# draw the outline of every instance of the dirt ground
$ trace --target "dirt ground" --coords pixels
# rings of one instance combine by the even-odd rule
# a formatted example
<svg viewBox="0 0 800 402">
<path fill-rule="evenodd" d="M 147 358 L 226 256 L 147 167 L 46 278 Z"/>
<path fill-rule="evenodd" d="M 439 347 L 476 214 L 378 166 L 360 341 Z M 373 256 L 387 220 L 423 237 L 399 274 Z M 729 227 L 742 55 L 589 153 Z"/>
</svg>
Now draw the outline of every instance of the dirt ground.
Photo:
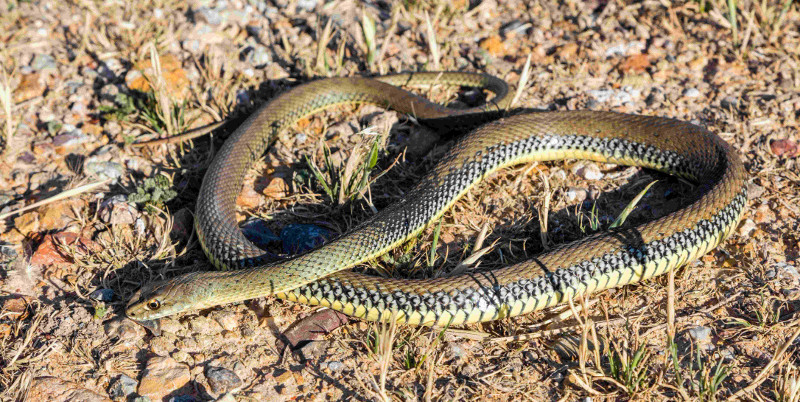
<svg viewBox="0 0 800 402">
<path fill-rule="evenodd" d="M 800 168 L 800 3 L 789 1 L 528 1 L 346 1 L 342 0 L 61 1 L 0 0 L 0 325 L 0 400 L 252 401 L 269 400 L 761 400 L 800 401 L 800 273 Z M 676 118 L 705 126 L 736 147 L 749 173 L 747 210 L 735 233 L 714 251 L 670 275 L 601 293 L 544 312 L 460 328 L 436 329 L 347 322 L 294 353 L 281 350 L 279 339 L 292 325 L 338 318 L 312 307 L 266 298 L 168 317 L 157 336 L 124 317 L 125 301 L 145 282 L 209 267 L 192 228 L 195 201 L 207 165 L 227 136 L 257 107 L 298 84 L 323 77 L 439 70 L 479 71 L 497 76 L 522 89 L 515 106 L 547 110 L 605 110 Z M 454 141 L 399 114 L 367 106 L 331 109 L 297 123 L 253 166 L 238 201 L 240 219 L 274 252 L 285 253 L 335 237 L 399 199 L 430 169 Z M 515 166 L 488 177 L 419 237 L 360 269 L 397 278 L 447 275 L 480 248 L 491 246 L 480 258 L 480 269 L 493 269 L 530 258 L 546 249 L 605 229 L 648 184 L 656 179 L 625 224 L 646 222 L 680 208 L 693 185 L 659 173 L 621 166 L 564 161 Z M 483 94 L 437 88 L 419 92 L 439 102 L 469 103 Z M 209 134 L 180 143 L 136 144 L 181 134 L 219 122 Z M 530 60 L 529 80 L 521 77 Z"/>
</svg>

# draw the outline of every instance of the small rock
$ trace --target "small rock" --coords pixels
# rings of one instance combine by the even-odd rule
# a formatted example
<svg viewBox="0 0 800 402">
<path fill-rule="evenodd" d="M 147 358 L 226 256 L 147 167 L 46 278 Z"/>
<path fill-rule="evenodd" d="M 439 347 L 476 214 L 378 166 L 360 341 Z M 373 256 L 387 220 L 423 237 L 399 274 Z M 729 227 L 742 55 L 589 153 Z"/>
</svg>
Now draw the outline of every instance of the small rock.
<svg viewBox="0 0 800 402">
<path fill-rule="evenodd" d="M 757 184 L 753 183 L 747 183 L 746 186 L 748 197 L 750 200 L 760 199 L 765 192 L 765 188 Z"/>
<path fill-rule="evenodd" d="M 115 399 L 125 398 L 134 393 L 138 384 L 136 380 L 122 373 L 115 381 L 113 381 L 108 391 L 110 396 Z"/>
<path fill-rule="evenodd" d="M 340 371 L 344 369 L 344 364 L 339 361 L 331 361 L 327 363 L 327 367 L 332 371 L 335 372 Z"/>
<path fill-rule="evenodd" d="M 609 89 L 601 89 L 597 90 L 593 90 L 587 91 L 587 94 L 594 98 L 597 102 L 604 103 L 611 99 L 614 94 L 614 91 Z"/>
<path fill-rule="evenodd" d="M 252 209 L 257 207 L 262 203 L 262 198 L 260 194 L 251 186 L 245 185 L 243 189 L 236 199 L 236 205 L 241 207 L 245 209 Z"/>
<path fill-rule="evenodd" d="M 193 217 L 191 211 L 187 208 L 184 207 L 177 211 L 173 216 L 173 225 L 170 233 L 173 238 L 177 240 L 187 240 L 191 237 L 193 229 Z"/>
<path fill-rule="evenodd" d="M 77 129 L 70 132 L 62 134 L 57 135 L 53 140 L 53 145 L 57 148 L 57 152 L 59 151 L 68 149 L 80 144 L 86 143 L 92 139 L 91 137 L 83 134 L 80 130 Z"/>
<path fill-rule="evenodd" d="M 793 158 L 800 155 L 800 147 L 797 142 L 789 139 L 779 139 L 770 142 L 770 148 L 773 154 L 778 157 Z"/>
<path fill-rule="evenodd" d="M 221 325 L 223 329 L 227 331 L 231 331 L 235 330 L 238 326 L 238 321 L 235 314 L 231 312 L 222 310 L 224 311 L 216 311 L 212 313 L 212 318 L 218 322 Z"/>
<path fill-rule="evenodd" d="M 271 81 L 280 80 L 290 77 L 289 71 L 287 71 L 277 63 L 269 63 L 265 69 L 266 78 Z"/>
<path fill-rule="evenodd" d="M 116 195 L 102 202 L 98 211 L 98 215 L 103 222 L 112 225 L 116 225 L 125 224 L 129 225 L 134 223 L 139 214 L 138 210 L 128 202 L 126 195 Z"/>
<path fill-rule="evenodd" d="M 583 179 L 588 180 L 599 180 L 603 178 L 603 174 L 595 163 L 587 162 L 577 162 L 571 169 L 572 173 L 577 175 Z"/>
<path fill-rule="evenodd" d="M 587 198 L 588 194 L 586 189 L 578 187 L 570 187 L 566 190 L 565 194 L 569 202 L 582 202 Z"/>
<path fill-rule="evenodd" d="M 60 233 L 46 235 L 41 243 L 32 256 L 30 262 L 31 265 L 42 267 L 68 265 L 74 263 L 71 256 L 72 252 L 77 252 L 78 255 L 96 253 L 103 250 L 98 244 L 87 238 L 81 237 L 78 234 L 70 232 L 58 232 Z M 62 247 L 69 249 L 69 253 L 63 251 Z"/>
<path fill-rule="evenodd" d="M 28 74 L 22 76 L 20 84 L 13 91 L 14 98 L 13 99 L 15 103 L 23 102 L 37 97 L 43 94 L 46 88 L 41 82 L 39 73 L 34 73 Z"/>
<path fill-rule="evenodd" d="M 241 227 L 242 232 L 246 238 L 257 246 L 262 249 L 267 249 L 272 244 L 276 242 L 281 241 L 281 237 L 274 234 L 267 226 L 263 220 L 256 218 L 248 218 Z"/>
<path fill-rule="evenodd" d="M 149 358 L 146 367 L 142 373 L 142 377 L 137 390 L 138 394 L 149 397 L 155 400 L 160 400 L 167 395 L 181 388 L 190 381 L 190 371 L 188 366 L 177 362 L 173 359 L 169 357 L 157 357 Z"/>
<path fill-rule="evenodd" d="M 298 12 L 303 11 L 314 11 L 317 5 L 318 1 L 319 0 L 299 0 L 297 3 L 297 10 Z"/>
<path fill-rule="evenodd" d="M 499 35 L 493 35 L 480 41 L 479 45 L 481 49 L 485 50 L 489 54 L 496 57 L 501 57 L 507 53 L 504 41 L 500 37 Z M 577 51 L 577 46 L 575 48 Z M 559 54 L 562 52 L 560 50 Z"/>
<path fill-rule="evenodd" d="M 283 246 L 283 251 L 288 254 L 299 254 L 316 248 L 327 242 L 331 237 L 331 233 L 327 230 L 312 224 L 289 224 L 282 229 L 280 236 Z"/>
<path fill-rule="evenodd" d="M 0 192 L 0 208 L 3 207 L 13 201 L 15 197 L 11 194 L 6 192 Z"/>
<path fill-rule="evenodd" d="M 213 335 L 217 334 L 223 330 L 222 326 L 216 321 L 204 316 L 198 316 L 190 320 L 189 323 L 190 329 L 194 332 L 200 334 Z"/>
<path fill-rule="evenodd" d="M 779 262 L 774 265 L 773 271 L 780 276 L 796 283 L 800 283 L 800 274 L 795 266 L 788 264 L 784 262 Z"/>
<path fill-rule="evenodd" d="M 88 174 L 93 175 L 101 179 L 110 179 L 117 180 L 122 176 L 124 169 L 122 165 L 116 162 L 106 161 L 96 161 L 89 159 L 84 166 L 84 172 Z"/>
<path fill-rule="evenodd" d="M 14 219 L 14 229 L 15 229 L 24 236 L 28 236 L 30 234 L 38 231 L 40 226 L 39 219 L 39 214 L 36 212 L 29 212 L 23 214 L 19 216 Z"/>
<path fill-rule="evenodd" d="M 212 391 L 214 394 L 218 395 L 236 390 L 242 386 L 242 380 L 233 371 L 220 367 L 209 367 L 205 374 Z"/>
<path fill-rule="evenodd" d="M 641 53 L 645 48 L 645 43 L 640 41 L 636 41 L 622 44 L 610 47 L 605 51 L 605 57 L 607 58 L 617 56 L 624 56 L 630 54 Z"/>
<path fill-rule="evenodd" d="M 213 26 L 217 26 L 223 23 L 223 21 L 220 14 L 217 10 L 206 7 L 202 7 L 195 10 L 193 14 L 196 20 L 207 23 L 209 25 Z"/>
<path fill-rule="evenodd" d="M 145 333 L 142 326 L 129 319 L 121 319 L 119 320 L 110 320 L 104 324 L 104 330 L 107 336 L 112 339 L 116 339 L 120 341 L 133 343 L 142 338 Z"/>
<path fill-rule="evenodd" d="M 28 317 L 30 312 L 29 307 L 29 302 L 28 298 L 21 296 L 13 296 L 5 300 L 2 307 L 3 317 L 13 320 L 23 320 Z"/>
<path fill-rule="evenodd" d="M 739 101 L 738 98 L 731 96 L 727 96 L 721 100 L 720 104 L 723 109 L 730 110 L 734 110 L 738 109 L 739 105 Z"/>
<path fill-rule="evenodd" d="M 252 46 L 245 49 L 242 53 L 242 60 L 253 65 L 257 68 L 262 68 L 266 66 L 271 63 L 271 55 L 269 51 L 266 47 L 262 45 L 257 44 Z"/>
<path fill-rule="evenodd" d="M 515 19 L 510 22 L 503 25 L 500 30 L 501 35 L 506 37 L 510 35 L 524 34 L 527 30 L 527 29 L 531 27 L 531 23 L 525 22 Z"/>
<path fill-rule="evenodd" d="M 695 88 L 687 88 L 683 93 L 684 96 L 688 98 L 696 98 L 700 96 L 701 95 L 700 91 Z"/>
<path fill-rule="evenodd" d="M 290 188 L 285 178 L 279 177 L 273 177 L 275 176 L 269 178 L 269 181 L 262 191 L 262 194 L 273 199 L 279 199 L 284 197 L 290 192 Z"/>
<path fill-rule="evenodd" d="M 751 219 L 747 219 L 742 222 L 742 223 L 739 228 L 739 234 L 744 237 L 747 237 L 751 235 L 757 228 L 755 222 Z"/>
<path fill-rule="evenodd" d="M 48 70 L 57 70 L 57 65 L 55 59 L 51 56 L 47 54 L 37 54 L 31 63 L 31 68 L 37 71 Z"/>
<path fill-rule="evenodd" d="M 688 330 L 688 334 L 690 338 L 699 344 L 703 344 L 710 343 L 711 327 L 699 326 Z"/>
<path fill-rule="evenodd" d="M 110 401 L 108 398 L 82 387 L 75 383 L 69 382 L 53 377 L 37 377 L 32 381 L 28 391 L 26 400 L 33 401 L 71 401 L 94 402 L 103 402 Z"/>
<path fill-rule="evenodd" d="M 340 122 L 332 125 L 326 130 L 326 139 L 347 138 L 354 134 L 359 130 L 359 126 L 357 121 L 353 120 L 353 121 Z"/>
<path fill-rule="evenodd" d="M 108 302 L 112 301 L 114 294 L 113 289 L 98 289 L 90 294 L 90 298 L 94 300 L 104 302 Z"/>
</svg>

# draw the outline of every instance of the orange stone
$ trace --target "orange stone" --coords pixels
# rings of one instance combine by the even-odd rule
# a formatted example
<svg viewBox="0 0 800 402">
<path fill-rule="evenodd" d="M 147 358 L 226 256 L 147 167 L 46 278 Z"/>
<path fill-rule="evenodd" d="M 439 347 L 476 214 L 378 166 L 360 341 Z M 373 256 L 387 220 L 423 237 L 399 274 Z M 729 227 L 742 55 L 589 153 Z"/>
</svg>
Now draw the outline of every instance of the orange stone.
<svg viewBox="0 0 800 402">
<path fill-rule="evenodd" d="M 497 57 L 505 55 L 506 50 L 505 45 L 501 39 L 499 35 L 494 35 L 484 39 L 480 42 L 479 46 L 493 56 Z"/>
</svg>

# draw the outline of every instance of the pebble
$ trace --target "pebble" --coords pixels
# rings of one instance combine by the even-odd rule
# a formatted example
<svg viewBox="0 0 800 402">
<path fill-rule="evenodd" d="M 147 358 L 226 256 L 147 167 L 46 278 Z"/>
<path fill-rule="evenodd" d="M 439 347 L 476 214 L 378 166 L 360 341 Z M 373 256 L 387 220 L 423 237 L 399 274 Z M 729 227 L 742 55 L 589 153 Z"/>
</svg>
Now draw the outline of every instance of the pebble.
<svg viewBox="0 0 800 402">
<path fill-rule="evenodd" d="M 0 192 L 0 207 L 2 207 L 9 203 L 13 201 L 15 197 L 12 195 L 8 193 L 2 192 Z"/>
<path fill-rule="evenodd" d="M 599 180 L 603 178 L 603 174 L 595 163 L 587 162 L 579 162 L 571 167 L 572 173 L 577 175 L 583 179 L 588 180 Z"/>
<path fill-rule="evenodd" d="M 149 397 L 145 396 L 138 396 L 134 398 L 133 397 L 132 402 L 152 402 L 152 401 Z"/>
<path fill-rule="evenodd" d="M 145 334 L 144 328 L 140 325 L 130 320 L 124 319 L 120 320 L 112 320 L 105 323 L 104 330 L 107 336 L 112 339 L 117 339 L 123 342 L 134 342 L 141 339 Z"/>
<path fill-rule="evenodd" d="M 501 35 L 506 36 L 514 34 L 524 34 L 527 30 L 527 29 L 531 27 L 531 24 L 527 22 L 523 23 L 522 21 L 518 20 L 514 20 L 502 26 L 500 30 Z"/>
<path fill-rule="evenodd" d="M 57 65 L 55 60 L 52 56 L 45 54 L 37 54 L 32 61 L 30 67 L 37 71 L 48 70 L 57 70 Z"/>
<path fill-rule="evenodd" d="M 98 289 L 90 294 L 90 298 L 94 300 L 104 302 L 108 302 L 112 301 L 114 294 L 113 289 Z"/>
<path fill-rule="evenodd" d="M 189 208 L 184 207 L 173 214 L 173 225 L 170 234 L 175 240 L 187 240 L 191 237 L 193 229 L 193 216 Z"/>
<path fill-rule="evenodd" d="M 221 325 L 222 328 L 227 331 L 231 331 L 235 330 L 238 326 L 238 322 L 237 318 L 235 314 L 229 311 L 214 311 L 211 315 L 214 320 Z"/>
<path fill-rule="evenodd" d="M 739 102 L 738 98 L 731 96 L 727 96 L 721 100 L 720 104 L 723 109 L 730 110 L 734 110 L 738 108 L 739 106 Z"/>
<path fill-rule="evenodd" d="M 113 381 L 108 391 L 110 396 L 115 399 L 125 398 L 134 393 L 138 384 L 136 380 L 122 373 L 115 381 Z"/>
<path fill-rule="evenodd" d="M 246 105 L 249 104 L 250 100 L 249 94 L 247 90 L 242 89 L 242 90 L 237 91 L 236 98 L 237 105 L 238 104 Z"/>
<path fill-rule="evenodd" d="M 149 359 L 145 368 L 142 373 L 142 378 L 139 384 L 137 391 L 140 395 L 147 396 L 152 399 L 159 400 L 184 386 L 190 379 L 190 371 L 188 366 L 177 362 L 173 358 L 156 356 Z"/>
<path fill-rule="evenodd" d="M 203 316 L 197 316 L 189 322 L 190 329 L 194 332 L 199 334 L 212 335 L 217 334 L 223 330 L 222 326 L 216 321 L 207 317 Z"/>
<path fill-rule="evenodd" d="M 208 367 L 205 374 L 209 384 L 213 393 L 219 395 L 225 393 L 234 391 L 241 387 L 243 382 L 234 372 L 228 369 L 220 367 Z"/>
<path fill-rule="evenodd" d="M 242 232 L 246 238 L 260 248 L 267 249 L 272 244 L 276 242 L 281 241 L 281 237 L 274 234 L 267 226 L 266 222 L 257 218 L 248 218 L 241 227 Z"/>
<path fill-rule="evenodd" d="M 747 218 L 749 219 L 744 220 L 740 226 L 739 229 L 739 234 L 742 236 L 746 237 L 751 235 L 757 228 L 755 222 L 751 219 Z"/>
<path fill-rule="evenodd" d="M 639 52 L 645 48 L 645 43 L 640 41 L 636 41 L 613 46 L 608 48 L 605 52 L 605 57 L 607 58 L 617 56 L 622 56 Z"/>
<path fill-rule="evenodd" d="M 86 163 L 84 167 L 84 172 L 90 175 L 94 175 L 101 179 L 111 179 L 116 180 L 121 177 L 124 169 L 122 165 L 116 162 L 106 161 L 95 161 L 90 158 Z"/>
<path fill-rule="evenodd" d="M 338 361 L 331 361 L 327 363 L 328 370 L 329 369 L 335 372 L 340 371 L 344 369 L 344 365 L 342 362 Z"/>
<path fill-rule="evenodd" d="M 569 202 L 582 202 L 587 198 L 588 194 L 587 190 L 583 188 L 577 187 L 570 187 L 566 190 L 565 194 Z"/>
<path fill-rule="evenodd" d="M 217 26 L 223 23 L 223 19 L 218 11 L 214 9 L 206 7 L 202 7 L 195 10 L 193 14 L 196 20 L 207 23 L 212 26 Z"/>
<path fill-rule="evenodd" d="M 684 96 L 688 98 L 696 98 L 700 96 L 701 95 L 700 91 L 695 88 L 687 88 L 683 93 Z"/>
<path fill-rule="evenodd" d="M 32 380 L 25 400 L 34 401 L 72 401 L 95 402 L 105 402 L 109 399 L 75 383 L 66 381 L 53 377 L 38 377 Z"/>
<path fill-rule="evenodd" d="M 782 278 L 786 278 L 796 283 L 800 283 L 800 274 L 795 266 L 788 264 L 784 262 L 779 262 L 775 264 L 773 269 L 766 272 L 767 276 L 771 279 L 779 276 Z"/>
<path fill-rule="evenodd" d="M 271 62 L 271 56 L 269 50 L 264 46 L 259 44 L 255 44 L 245 49 L 242 53 L 242 59 L 248 63 L 252 64 L 257 68 L 262 68 Z"/>
<path fill-rule="evenodd" d="M 67 133 L 57 135 L 52 142 L 54 146 L 58 147 L 67 148 L 87 142 L 92 139 L 90 136 L 84 135 L 80 130 L 76 129 L 72 131 Z"/>
<path fill-rule="evenodd" d="M 282 229 L 280 236 L 282 243 L 284 252 L 288 254 L 299 254 L 316 248 L 327 242 L 331 237 L 331 233 L 327 230 L 318 226 L 310 224 L 289 224 Z"/>
<path fill-rule="evenodd" d="M 297 8 L 298 12 L 301 11 L 314 11 L 317 5 L 318 1 L 319 0 L 299 0 L 297 3 Z"/>
<path fill-rule="evenodd" d="M 136 220 L 139 214 L 137 209 L 127 201 L 127 197 L 121 194 L 120 195 L 116 195 L 102 202 L 98 210 L 98 215 L 102 221 L 110 225 L 133 224 Z"/>
<path fill-rule="evenodd" d="M 704 326 L 698 326 L 688 330 L 688 334 L 691 339 L 698 343 L 705 343 L 710 342 L 711 328 Z"/>
</svg>

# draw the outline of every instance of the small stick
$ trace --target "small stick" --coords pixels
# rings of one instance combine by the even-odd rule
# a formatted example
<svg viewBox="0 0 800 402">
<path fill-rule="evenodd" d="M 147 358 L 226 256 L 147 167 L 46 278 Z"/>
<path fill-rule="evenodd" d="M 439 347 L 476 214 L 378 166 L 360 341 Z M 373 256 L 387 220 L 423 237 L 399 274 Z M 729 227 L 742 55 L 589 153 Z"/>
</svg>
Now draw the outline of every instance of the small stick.
<svg viewBox="0 0 800 402">
<path fill-rule="evenodd" d="M 140 142 L 131 144 L 130 146 L 136 148 L 166 144 L 170 144 L 184 142 L 207 134 L 215 130 L 227 122 L 227 120 L 216 122 L 208 125 L 187 131 L 183 133 L 171 137 Z"/>
<path fill-rule="evenodd" d="M 106 184 L 112 181 L 112 179 L 107 179 L 105 180 L 88 184 L 69 190 L 60 193 L 52 197 L 42 200 L 21 208 L 0 215 L 0 221 L 14 215 L 31 210 L 50 203 L 71 197 L 89 191 Z"/>
<path fill-rule="evenodd" d="M 732 395 L 728 400 L 736 400 L 742 398 L 743 395 L 751 392 L 767 379 L 770 371 L 777 365 L 789 347 L 793 344 L 795 339 L 800 335 L 800 326 L 799 324 L 794 332 L 778 350 L 770 361 L 759 373 L 751 384 Z"/>
</svg>

